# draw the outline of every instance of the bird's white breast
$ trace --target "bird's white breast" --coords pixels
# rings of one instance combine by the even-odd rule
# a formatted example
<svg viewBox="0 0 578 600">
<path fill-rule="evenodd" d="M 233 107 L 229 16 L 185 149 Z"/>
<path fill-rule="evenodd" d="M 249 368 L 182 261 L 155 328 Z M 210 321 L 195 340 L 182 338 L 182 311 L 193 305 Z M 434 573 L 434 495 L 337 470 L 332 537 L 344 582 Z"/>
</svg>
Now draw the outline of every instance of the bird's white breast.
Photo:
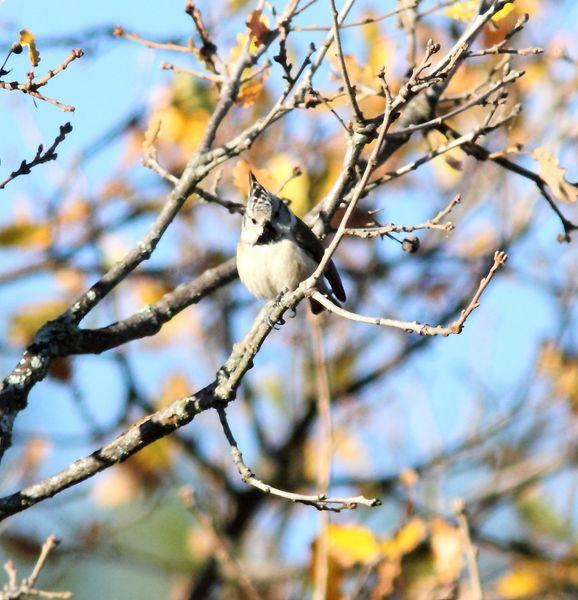
<svg viewBox="0 0 578 600">
<path fill-rule="evenodd" d="M 249 245 L 242 241 L 237 246 L 237 265 L 240 279 L 252 295 L 262 299 L 273 299 L 283 291 L 296 289 L 300 282 L 313 273 L 317 265 L 298 245 L 284 238 L 283 240 L 269 244 L 257 245 Z"/>
</svg>

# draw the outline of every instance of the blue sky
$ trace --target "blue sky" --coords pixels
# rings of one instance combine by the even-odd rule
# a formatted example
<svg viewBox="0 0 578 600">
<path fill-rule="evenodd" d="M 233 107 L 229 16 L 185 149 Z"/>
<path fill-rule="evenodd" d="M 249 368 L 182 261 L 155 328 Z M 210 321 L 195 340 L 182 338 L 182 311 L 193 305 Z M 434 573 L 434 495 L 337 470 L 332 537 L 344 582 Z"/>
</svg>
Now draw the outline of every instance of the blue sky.
<svg viewBox="0 0 578 600">
<path fill-rule="evenodd" d="M 529 372 L 541 341 L 551 336 L 557 318 L 551 294 L 512 275 L 504 275 L 484 295 L 481 306 L 460 336 L 437 340 L 376 391 L 372 402 L 391 401 L 400 429 L 412 433 L 403 443 L 403 452 L 393 452 L 388 434 L 396 428 L 381 415 L 365 428 L 366 440 L 374 455 L 382 456 L 381 473 L 395 472 L 407 462 L 417 461 L 467 433 L 480 386 L 489 389 L 498 397 L 498 409 L 504 409 Z M 36 168 L 30 176 L 15 181 L 1 194 L 0 225 L 25 208 L 34 214 L 48 200 L 49 192 L 66 176 L 68 166 L 78 150 L 86 148 L 136 107 L 149 103 L 158 85 L 171 79 L 157 64 L 170 56 L 120 40 L 103 40 L 97 58 L 90 52 L 51 82 L 45 92 L 77 107 L 75 112 L 68 115 L 41 101 L 35 106 L 28 97 L 0 90 L 0 112 L 9 117 L 0 119 L 0 173 L 10 172 L 23 157 L 32 157 L 39 143 L 49 144 L 63 122 L 70 120 L 75 130 L 59 149 L 59 161 Z M 11 45 L 14 33 L 25 27 L 35 34 L 42 58 L 37 74 L 61 62 L 69 53 L 69 47 L 43 47 L 43 39 L 104 25 L 124 25 L 127 29 L 157 38 L 167 35 L 190 35 L 191 28 L 181 0 L 149 3 L 108 1 L 101 2 L 4 0 L 0 5 L 0 48 Z M 81 415 L 74 410 L 69 393 L 63 386 L 48 379 L 34 389 L 29 408 L 18 418 L 17 431 L 65 434 L 83 432 Z M 86 382 L 86 402 L 101 425 L 114 421 L 121 403 L 118 369 L 106 355 L 76 359 L 78 381 Z M 554 240 L 560 226 L 544 206 L 538 211 L 540 223 L 529 239 L 513 248 L 510 263 L 528 273 L 541 274 L 538 256 L 558 259 L 561 272 L 571 272 L 577 258 L 575 247 L 559 245 Z M 196 355 L 191 347 L 180 353 L 149 349 L 134 357 L 147 392 L 154 396 L 168 368 L 188 370 Z M 0 340 L 8 327 L 10 315 L 23 301 L 51 293 L 47 279 L 40 275 L 3 289 L 0 296 Z M 117 169 L 121 145 L 117 144 L 84 165 L 73 187 L 83 195 Z M 250 377 L 275 369 L 286 337 L 291 335 L 304 323 L 296 319 L 269 340 Z M 569 0 L 560 10 L 565 22 L 555 23 L 543 18 L 531 31 L 538 44 L 544 31 L 557 26 L 570 32 L 578 16 L 578 6 Z M 88 444 L 60 446 L 42 472 L 47 475 L 92 449 Z M 407 202 L 391 204 L 389 218 L 410 221 L 420 212 L 420 194 L 427 194 L 427 184 L 416 186 L 415 195 Z M 201 385 L 212 377 L 209 365 L 190 373 L 193 383 Z M 17 353 L 0 354 L 0 369 L 6 374 L 17 359 Z M 9 64 L 18 79 L 30 68 L 20 56 Z M 290 542 L 300 549 L 312 534 L 307 526 Z M 0 259 L 6 264 L 22 260 L 17 253 L 0 250 Z M 253 303 L 235 333 L 239 336 L 257 307 Z M 242 408 L 232 407 L 232 419 L 242 419 Z M 39 511 L 28 517 L 42 530 Z M 226 455 L 227 447 L 221 440 L 213 449 Z M 201 427 L 212 418 L 206 414 L 192 427 Z M 144 222 L 129 233 L 132 239 L 145 228 Z M 351 335 L 367 330 L 365 325 L 353 325 Z M 388 352 L 388 334 L 384 334 L 383 353 Z M 229 222 L 227 232 L 236 235 L 234 222 Z M 524 194 L 530 194 L 530 185 L 519 186 Z M 234 291 L 248 298 L 237 283 Z M 181 57 L 169 57 L 176 63 L 185 64 Z M 161 257 L 172 251 L 161 246 Z M 247 437 L 248 453 L 251 457 L 251 440 Z"/>
</svg>

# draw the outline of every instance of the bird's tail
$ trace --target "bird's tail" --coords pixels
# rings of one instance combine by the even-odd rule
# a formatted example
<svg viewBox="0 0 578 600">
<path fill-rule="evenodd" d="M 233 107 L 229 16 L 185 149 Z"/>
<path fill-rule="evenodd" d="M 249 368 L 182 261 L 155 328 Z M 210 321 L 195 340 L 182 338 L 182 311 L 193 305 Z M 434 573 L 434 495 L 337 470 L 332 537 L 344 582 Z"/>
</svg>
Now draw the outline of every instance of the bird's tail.
<svg viewBox="0 0 578 600">
<path fill-rule="evenodd" d="M 309 301 L 311 310 L 313 314 L 318 314 L 325 310 L 325 307 L 313 298 L 310 298 Z M 334 296 L 328 296 L 328 299 L 334 304 L 339 307 L 341 307 L 340 302 L 336 300 Z"/>
</svg>

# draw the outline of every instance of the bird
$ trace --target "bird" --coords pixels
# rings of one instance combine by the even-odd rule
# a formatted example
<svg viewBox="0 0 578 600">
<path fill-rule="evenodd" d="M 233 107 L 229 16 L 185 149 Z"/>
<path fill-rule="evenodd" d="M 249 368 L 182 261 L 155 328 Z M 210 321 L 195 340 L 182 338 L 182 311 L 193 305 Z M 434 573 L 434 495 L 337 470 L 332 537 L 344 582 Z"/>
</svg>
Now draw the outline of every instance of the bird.
<svg viewBox="0 0 578 600">
<path fill-rule="evenodd" d="M 269 300 L 278 298 L 285 292 L 295 290 L 303 280 L 312 275 L 318 266 L 324 254 L 324 247 L 309 227 L 291 211 L 285 203 L 259 183 L 253 173 L 249 172 L 249 194 L 242 222 L 240 238 L 237 246 L 236 259 L 239 276 L 241 281 L 250 293 L 257 298 Z M 338 305 L 346 300 L 346 294 L 339 274 L 332 259 L 324 270 L 324 280 L 320 279 L 317 284 L 318 290 Z M 310 298 L 311 311 L 316 315 L 324 309 L 320 303 Z"/>
</svg>

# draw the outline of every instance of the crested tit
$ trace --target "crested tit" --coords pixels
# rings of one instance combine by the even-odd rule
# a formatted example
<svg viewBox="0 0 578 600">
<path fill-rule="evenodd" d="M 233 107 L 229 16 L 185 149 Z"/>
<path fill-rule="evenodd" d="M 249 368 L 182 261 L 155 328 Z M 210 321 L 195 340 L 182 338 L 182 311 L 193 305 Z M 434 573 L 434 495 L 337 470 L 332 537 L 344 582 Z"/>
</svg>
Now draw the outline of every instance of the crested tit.
<svg viewBox="0 0 578 600">
<path fill-rule="evenodd" d="M 309 227 L 290 210 L 288 206 L 258 183 L 254 175 L 249 173 L 250 190 L 242 224 L 240 240 L 237 246 L 237 265 L 240 279 L 251 294 L 261 299 L 272 299 L 287 291 L 295 290 L 298 285 L 315 271 L 324 253 L 322 244 Z M 330 261 L 324 273 L 327 283 L 320 278 L 318 285 L 319 291 L 338 304 L 337 300 L 345 301 L 346 296 L 341 279 L 333 261 Z M 312 312 L 316 314 L 322 311 L 324 307 L 314 300 L 310 299 Z"/>
</svg>

